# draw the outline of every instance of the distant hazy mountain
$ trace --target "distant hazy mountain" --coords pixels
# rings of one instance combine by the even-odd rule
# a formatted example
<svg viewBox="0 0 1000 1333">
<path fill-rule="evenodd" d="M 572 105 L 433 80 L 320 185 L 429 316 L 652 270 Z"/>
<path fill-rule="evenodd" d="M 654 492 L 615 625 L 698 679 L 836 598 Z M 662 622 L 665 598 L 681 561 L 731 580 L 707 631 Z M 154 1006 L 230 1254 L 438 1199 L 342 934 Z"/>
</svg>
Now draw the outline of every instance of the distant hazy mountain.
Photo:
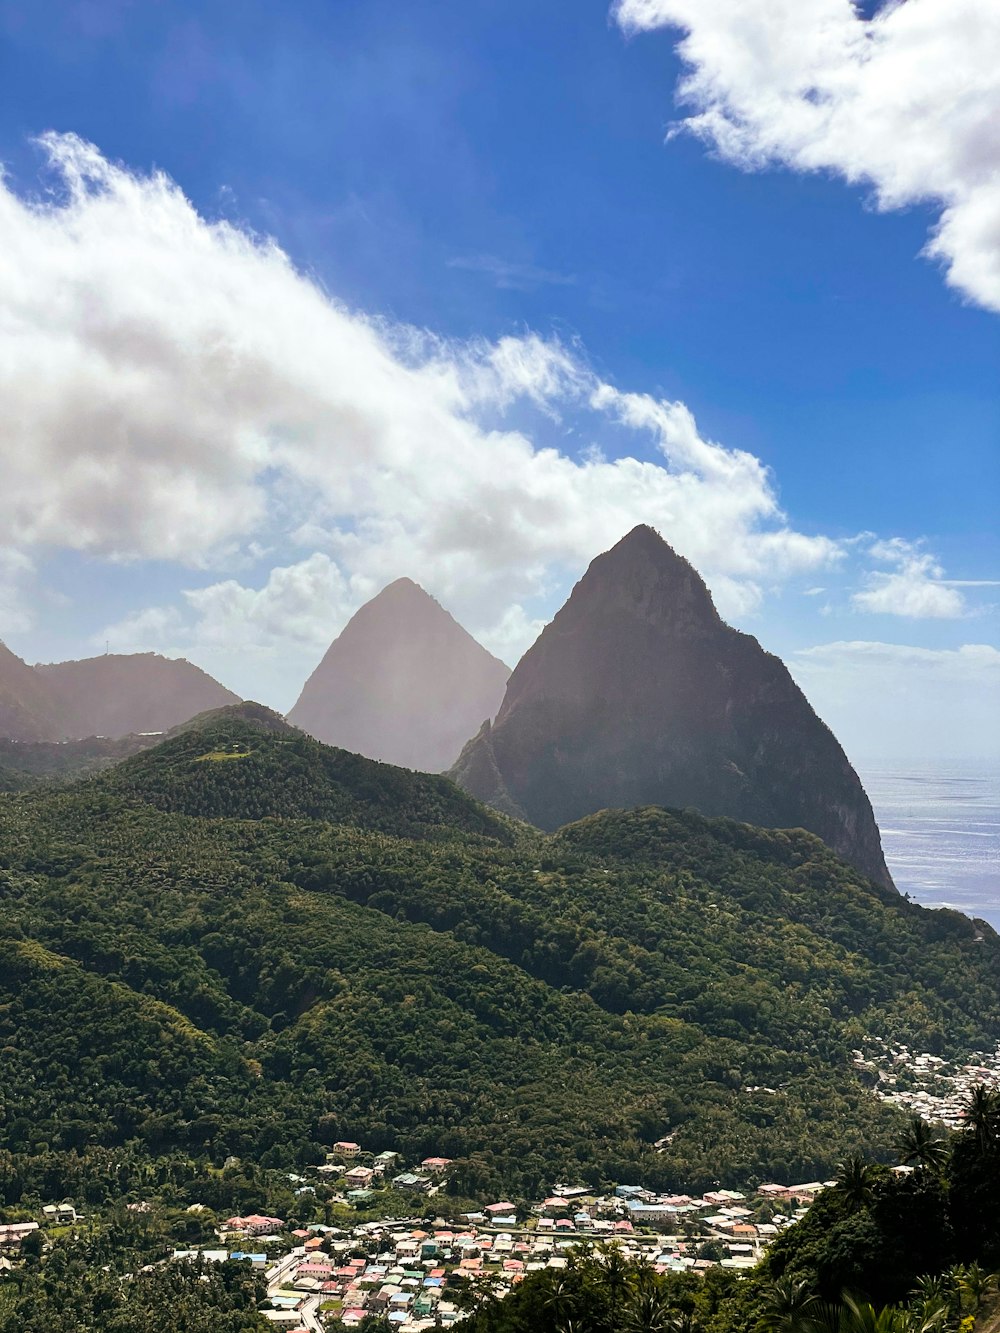
<svg viewBox="0 0 1000 1333">
<path fill-rule="evenodd" d="M 64 733 L 60 704 L 55 693 L 47 681 L 0 642 L 0 737 L 21 741 L 46 741 L 60 739 Z"/>
<path fill-rule="evenodd" d="M 854 770 L 828 727 L 819 719 L 781 661 L 720 619 L 702 577 L 649 527 L 642 526 L 594 561 L 561 610 L 516 667 L 494 725 L 484 726 L 464 750 L 451 775 L 474 796 L 549 830 L 604 808 L 654 805 L 688 807 L 772 828 L 803 828 L 816 834 L 848 862 L 879 883 L 891 886 L 871 805 Z"/>
<path fill-rule="evenodd" d="M 510 670 L 475 641 L 428 593 L 406 577 L 389 585 L 355 614 L 319 663 L 288 716 L 290 721 L 321 741 L 385 762 L 436 773 L 454 762 L 468 736 L 497 712 Z"/>
<path fill-rule="evenodd" d="M 239 697 L 185 659 L 171 659 L 152 653 L 124 655 L 110 654 L 83 660 L 36 666 L 36 673 L 54 695 L 61 714 L 64 735 L 75 738 L 96 735 L 116 737 L 134 733 L 166 731 L 205 711 L 239 702 Z"/>
</svg>

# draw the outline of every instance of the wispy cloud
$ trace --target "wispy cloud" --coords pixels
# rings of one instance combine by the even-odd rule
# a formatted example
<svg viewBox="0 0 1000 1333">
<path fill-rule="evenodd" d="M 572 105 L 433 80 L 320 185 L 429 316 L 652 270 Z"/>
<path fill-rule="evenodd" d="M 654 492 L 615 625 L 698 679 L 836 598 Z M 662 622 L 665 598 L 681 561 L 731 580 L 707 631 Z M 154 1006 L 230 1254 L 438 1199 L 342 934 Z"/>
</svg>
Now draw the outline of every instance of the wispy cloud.
<svg viewBox="0 0 1000 1333">
<path fill-rule="evenodd" d="M 506 260 L 492 255 L 478 255 L 452 258 L 447 261 L 447 267 L 482 274 L 491 279 L 497 288 L 520 291 L 530 291 L 542 286 L 573 286 L 577 284 L 576 276 L 555 271 L 531 264 Z"/>
</svg>

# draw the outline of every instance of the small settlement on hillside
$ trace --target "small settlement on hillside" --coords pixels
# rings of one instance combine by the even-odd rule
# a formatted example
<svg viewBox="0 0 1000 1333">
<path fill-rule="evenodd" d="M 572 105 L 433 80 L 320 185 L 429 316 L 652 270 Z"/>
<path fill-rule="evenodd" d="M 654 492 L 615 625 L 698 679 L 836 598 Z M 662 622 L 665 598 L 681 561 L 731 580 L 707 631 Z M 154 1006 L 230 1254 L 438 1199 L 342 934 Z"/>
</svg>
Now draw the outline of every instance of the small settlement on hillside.
<svg viewBox="0 0 1000 1333">
<path fill-rule="evenodd" d="M 834 1182 L 765 1183 L 748 1192 L 720 1189 L 700 1195 L 658 1193 L 627 1182 L 601 1193 L 561 1182 L 544 1198 L 519 1209 L 509 1200 L 492 1200 L 475 1211 L 445 1217 L 448 1199 L 442 1192 L 452 1161 L 440 1155 L 407 1165 L 396 1152 L 367 1153 L 357 1141 L 335 1142 L 324 1163 L 287 1176 L 297 1197 L 322 1196 L 339 1209 L 340 1227 L 317 1222 L 301 1228 L 261 1211 L 226 1218 L 219 1226 L 216 1246 L 172 1252 L 165 1263 L 245 1261 L 266 1276 L 267 1299 L 261 1313 L 277 1328 L 299 1333 L 323 1333 L 324 1317 L 335 1313 L 349 1328 L 378 1313 L 404 1333 L 459 1323 L 464 1316 L 461 1294 L 472 1284 L 486 1284 L 500 1297 L 533 1271 L 566 1266 L 571 1249 L 585 1241 L 617 1244 L 627 1257 L 644 1257 L 658 1271 L 700 1271 L 718 1265 L 739 1270 L 753 1268 L 770 1240 L 799 1219 L 819 1192 Z M 962 1126 L 962 1105 L 974 1083 L 1000 1089 L 1000 1050 L 953 1065 L 934 1055 L 872 1041 L 855 1054 L 855 1064 L 878 1098 L 955 1130 Z M 38 1219 L 0 1225 L 0 1271 L 7 1271 L 41 1229 L 73 1227 L 81 1220 L 71 1200 L 44 1205 Z M 412 1216 L 360 1220 L 401 1197 L 412 1196 Z M 151 1205 L 139 1199 L 126 1205 L 134 1212 L 148 1211 Z"/>
<path fill-rule="evenodd" d="M 749 1198 L 737 1191 L 719 1190 L 700 1196 L 656 1194 L 637 1185 L 620 1185 L 604 1195 L 563 1184 L 520 1216 L 511 1200 L 496 1200 L 450 1224 L 442 1217 L 368 1221 L 347 1230 L 318 1223 L 288 1232 L 283 1220 L 262 1215 L 229 1218 L 221 1229 L 219 1249 L 175 1252 L 175 1260 L 243 1258 L 267 1273 L 268 1303 L 263 1313 L 276 1327 L 320 1333 L 323 1315 L 334 1312 L 350 1328 L 372 1314 L 384 1315 L 404 1333 L 457 1323 L 464 1317 L 458 1294 L 468 1281 L 487 1284 L 501 1296 L 534 1270 L 565 1267 L 569 1250 L 583 1240 L 617 1243 L 627 1256 L 643 1256 L 659 1271 L 703 1270 L 716 1264 L 736 1268 L 752 1268 L 768 1240 L 800 1217 L 825 1182 L 810 1182 L 795 1186 L 763 1185 Z M 431 1158 L 393 1177 L 393 1186 L 428 1195 L 449 1165 L 446 1159 Z M 334 1160 L 315 1171 L 341 1173 L 345 1185 L 356 1170 Z M 336 1146 L 349 1162 L 363 1155 L 357 1144 Z"/>
</svg>

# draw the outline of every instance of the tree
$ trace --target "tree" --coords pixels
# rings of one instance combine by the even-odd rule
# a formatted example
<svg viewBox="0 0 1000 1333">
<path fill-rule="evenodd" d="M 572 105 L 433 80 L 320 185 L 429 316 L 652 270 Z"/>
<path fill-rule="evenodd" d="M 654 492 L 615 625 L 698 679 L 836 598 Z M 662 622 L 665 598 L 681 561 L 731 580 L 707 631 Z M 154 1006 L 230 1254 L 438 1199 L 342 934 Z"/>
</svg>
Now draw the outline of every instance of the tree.
<svg viewBox="0 0 1000 1333">
<path fill-rule="evenodd" d="M 903 1311 L 893 1306 L 877 1308 L 870 1303 L 860 1301 L 845 1292 L 842 1302 L 839 1321 L 841 1333 L 909 1333 L 907 1326 L 907 1318 Z"/>
<path fill-rule="evenodd" d="M 997 1277 L 983 1270 L 977 1262 L 966 1265 L 957 1265 L 949 1271 L 948 1275 L 952 1282 L 958 1297 L 961 1313 L 976 1316 L 984 1300 L 996 1287 Z"/>
<path fill-rule="evenodd" d="M 45 1246 L 45 1239 L 44 1234 L 40 1229 L 27 1234 L 21 1242 L 21 1255 L 36 1262 L 42 1257 Z"/>
<path fill-rule="evenodd" d="M 944 1169 L 948 1159 L 948 1145 L 944 1140 L 934 1133 L 930 1126 L 920 1116 L 914 1115 L 897 1138 L 895 1146 L 900 1163 L 904 1165 L 913 1165 L 939 1173 Z"/>
<path fill-rule="evenodd" d="M 875 1173 L 873 1166 L 856 1155 L 852 1155 L 843 1161 L 838 1168 L 835 1187 L 845 1199 L 851 1211 L 859 1211 L 870 1204 L 874 1196 Z"/>
<path fill-rule="evenodd" d="M 765 1291 L 765 1303 L 759 1326 L 766 1333 L 802 1333 L 815 1328 L 820 1310 L 821 1300 L 807 1279 L 796 1280 L 786 1275 L 774 1281 Z"/>
<path fill-rule="evenodd" d="M 1000 1146 L 1000 1092 L 986 1088 L 982 1083 L 972 1086 L 962 1109 L 967 1131 L 974 1135 L 977 1147 L 984 1156 L 996 1152 Z"/>
</svg>

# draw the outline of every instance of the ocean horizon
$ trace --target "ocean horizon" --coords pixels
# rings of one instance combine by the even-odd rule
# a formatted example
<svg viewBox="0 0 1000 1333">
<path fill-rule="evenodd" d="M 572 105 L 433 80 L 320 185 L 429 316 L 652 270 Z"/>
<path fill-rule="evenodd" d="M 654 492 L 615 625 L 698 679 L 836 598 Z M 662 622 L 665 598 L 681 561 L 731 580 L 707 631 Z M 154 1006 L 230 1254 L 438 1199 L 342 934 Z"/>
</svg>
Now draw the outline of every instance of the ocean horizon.
<svg viewBox="0 0 1000 1333">
<path fill-rule="evenodd" d="M 997 764 L 984 760 L 925 760 L 902 765 L 899 761 L 870 760 L 857 762 L 857 768 L 874 809 L 888 866 L 898 889 L 925 907 L 948 907 L 985 920 L 1000 932 L 1000 772 Z"/>
</svg>

